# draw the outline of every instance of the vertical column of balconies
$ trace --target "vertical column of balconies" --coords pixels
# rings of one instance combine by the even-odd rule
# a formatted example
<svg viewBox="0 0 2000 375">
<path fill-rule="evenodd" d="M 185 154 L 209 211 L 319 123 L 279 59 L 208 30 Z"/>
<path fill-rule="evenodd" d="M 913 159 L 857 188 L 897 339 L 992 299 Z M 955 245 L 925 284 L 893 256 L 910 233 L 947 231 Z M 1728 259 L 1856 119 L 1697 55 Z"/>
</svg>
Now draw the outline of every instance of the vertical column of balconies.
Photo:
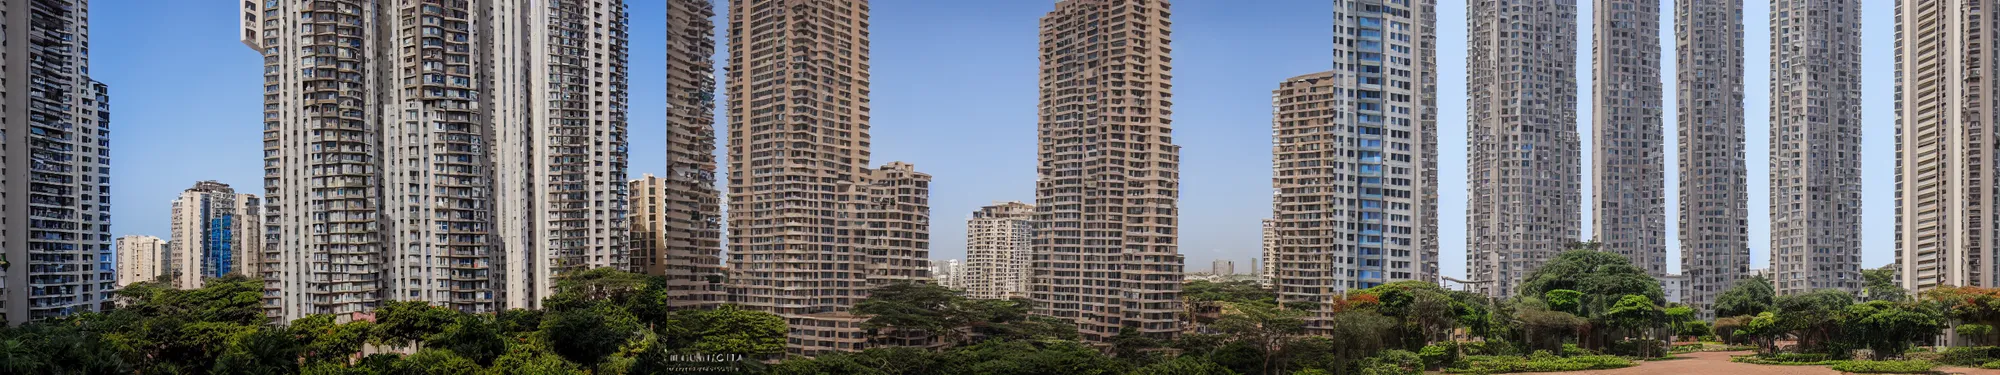
<svg viewBox="0 0 2000 375">
<path fill-rule="evenodd" d="M 677 293 L 676 303 L 705 306 L 722 303 L 726 299 L 721 284 L 721 211 L 715 176 L 716 165 L 713 114 L 716 83 L 712 57 L 715 51 L 713 35 L 713 6 L 708 0 L 674 0 L 668 6 L 668 110 L 667 169 L 664 191 L 657 195 L 662 201 L 659 209 L 666 211 L 658 226 L 663 232 L 662 242 L 648 249 L 656 253 L 643 255 L 664 262 L 672 289 Z"/>
<path fill-rule="evenodd" d="M 1509 296 L 1526 274 L 1564 249 L 1567 242 L 1577 240 L 1580 227 L 1580 147 L 1575 125 L 1576 85 L 1575 81 L 1576 17 L 1575 0 L 1533 0 L 1522 2 L 1471 0 L 1469 4 L 1468 103 L 1468 263 L 1475 290 L 1490 296 Z"/>
<path fill-rule="evenodd" d="M 1772 2 L 1771 147 L 1771 257 L 1774 288 L 1781 295 L 1801 294 L 1820 289 L 1858 290 L 1860 286 L 1860 114 L 1860 2 L 1846 0 L 1778 0 Z"/>
<path fill-rule="evenodd" d="M 100 192 L 82 188 L 100 177 L 102 164 L 87 161 L 84 147 L 99 146 L 90 133 L 104 125 L 95 113 L 97 100 L 94 82 L 76 74 L 88 59 L 80 45 L 86 37 L 81 31 L 81 7 L 69 1 L 37 0 L 28 2 L 28 59 L 27 127 L 28 165 L 14 167 L 26 170 L 27 191 L 22 193 L 28 206 L 25 231 L 28 258 L 24 260 L 29 284 L 11 293 L 25 293 L 27 299 L 14 298 L 15 303 L 28 303 L 29 319 L 42 319 L 95 310 L 102 297 L 97 260 L 109 240 L 102 222 L 92 219 L 101 215 L 99 206 L 108 204 L 108 195 L 99 200 Z"/>
<path fill-rule="evenodd" d="M 287 312 L 292 318 L 315 313 L 345 313 L 369 310 L 381 300 L 382 236 L 378 212 L 380 197 L 378 126 L 369 115 L 373 82 L 366 78 L 372 47 L 367 28 L 373 26 L 373 5 L 361 0 L 317 0 L 299 10 L 297 67 L 278 61 L 279 67 L 292 69 L 299 74 L 278 85 L 289 85 L 296 97 L 284 101 L 296 106 L 298 131 L 279 137 L 304 135 L 307 154 L 297 156 L 296 179 L 279 179 L 287 199 L 302 199 L 304 212 L 288 213 L 305 219 L 306 224 L 290 235 L 302 237 L 308 273 L 298 276 L 304 290 L 305 311 Z"/>
<path fill-rule="evenodd" d="M 491 126 L 484 113 L 486 100 L 480 79 L 484 66 L 475 28 L 477 7 L 466 1 L 427 0 L 399 5 L 395 29 L 400 46 L 395 46 L 397 95 L 403 109 L 383 113 L 397 127 L 389 132 L 385 151 L 401 162 L 387 164 L 392 220 L 397 223 L 390 285 L 395 298 L 421 299 L 471 312 L 495 311 L 492 253 L 492 182 L 488 156 L 492 151 L 486 138 Z"/>
<path fill-rule="evenodd" d="M 896 282 L 930 282 L 933 278 L 928 274 L 929 262 L 929 191 L 930 175 L 916 172 L 911 164 L 893 161 L 872 172 L 865 203 L 860 205 L 862 221 L 867 226 L 860 230 L 867 248 L 867 282 L 870 287 L 877 287 Z"/>
<path fill-rule="evenodd" d="M 1682 1 L 1676 1 L 1677 77 L 1679 168 L 1679 234 L 1682 256 L 1682 272 L 1687 278 L 1683 293 L 1684 302 L 1705 314 L 1714 314 L 1710 307 L 1721 293 L 1741 279 L 1748 278 L 1750 259 L 1747 229 L 1748 225 L 1744 126 L 1742 5 L 1740 1 Z"/>
</svg>

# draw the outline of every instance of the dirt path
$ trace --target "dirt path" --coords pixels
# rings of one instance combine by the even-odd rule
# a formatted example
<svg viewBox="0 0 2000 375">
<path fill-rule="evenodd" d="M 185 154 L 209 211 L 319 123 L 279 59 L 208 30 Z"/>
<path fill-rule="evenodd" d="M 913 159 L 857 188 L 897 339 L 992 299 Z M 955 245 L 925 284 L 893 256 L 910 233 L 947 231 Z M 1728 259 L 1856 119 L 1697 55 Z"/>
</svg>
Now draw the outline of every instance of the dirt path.
<svg viewBox="0 0 2000 375">
<path fill-rule="evenodd" d="M 1688 374 L 1755 375 L 1841 375 L 1842 373 L 1823 366 L 1802 366 L 1758 365 L 1729 362 L 1730 356 L 1752 354 L 1746 350 L 1738 352 L 1715 352 L 1693 353 L 1681 355 L 1684 359 L 1645 362 L 1638 366 L 1619 369 L 1552 373 L 1533 373 L 1544 375 L 1647 375 Z M 1940 368 L 1939 370 L 1947 374 L 1982 375 L 2000 375 L 2000 370 L 1991 370 L 1972 368 Z"/>
</svg>

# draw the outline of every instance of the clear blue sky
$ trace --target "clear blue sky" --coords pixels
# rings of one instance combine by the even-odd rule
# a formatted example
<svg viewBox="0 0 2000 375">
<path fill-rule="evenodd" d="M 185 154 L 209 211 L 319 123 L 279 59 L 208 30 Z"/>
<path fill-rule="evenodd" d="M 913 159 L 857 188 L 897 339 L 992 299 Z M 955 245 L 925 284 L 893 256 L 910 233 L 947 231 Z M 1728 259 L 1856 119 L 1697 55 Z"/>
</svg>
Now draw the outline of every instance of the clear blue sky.
<svg viewBox="0 0 2000 375">
<path fill-rule="evenodd" d="M 964 221 L 974 209 L 994 201 L 1034 199 L 1037 20 L 1054 1 L 873 0 L 874 164 L 907 160 L 933 176 L 932 258 L 963 258 Z M 261 195 L 260 58 L 239 42 L 235 3 L 216 1 L 94 0 L 92 72 L 113 87 L 114 234 L 167 235 L 169 201 L 194 181 L 212 178 Z M 1211 258 L 1237 259 L 1241 270 L 1260 250 L 1259 220 L 1269 215 L 1270 90 L 1284 78 L 1330 69 L 1331 1 L 1321 0 L 1176 0 L 1174 6 L 1176 141 L 1182 145 L 1182 249 L 1193 271 L 1205 271 Z M 1878 267 L 1893 260 L 1893 2 L 1864 2 L 1864 267 Z M 1465 1 L 1451 0 L 1438 3 L 1442 267 L 1447 275 L 1464 274 L 1465 136 Z M 663 172 L 664 3 L 656 0 L 629 0 L 632 17 L 631 174 Z M 1753 267 L 1765 267 L 1768 257 L 1768 1 L 1745 1 L 1747 125 Z M 1588 108 L 1589 29 L 1584 24 L 1579 33 L 1580 108 Z M 1662 2 L 1663 49 L 1671 57 L 1671 2 Z M 1667 119 L 1669 190 L 1674 186 L 1672 110 Z M 1678 246 L 1670 227 L 1670 260 L 1678 259 Z M 1591 3 L 1581 2 L 1579 19 L 1588 21 Z M 1676 194 L 1668 191 L 1671 227 Z M 1579 110 L 1580 124 L 1589 122 L 1588 110 Z M 1667 103 L 1672 103 L 1672 81 L 1667 81 Z M 1673 60 L 1663 61 L 1670 78 Z"/>
</svg>

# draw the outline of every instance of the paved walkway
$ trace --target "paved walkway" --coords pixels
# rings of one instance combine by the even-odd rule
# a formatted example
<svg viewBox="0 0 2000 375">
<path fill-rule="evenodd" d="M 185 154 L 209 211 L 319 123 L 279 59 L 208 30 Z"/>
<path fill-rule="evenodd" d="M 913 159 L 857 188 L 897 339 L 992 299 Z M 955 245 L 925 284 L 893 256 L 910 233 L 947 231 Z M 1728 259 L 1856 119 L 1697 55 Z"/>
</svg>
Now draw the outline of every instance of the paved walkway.
<svg viewBox="0 0 2000 375">
<path fill-rule="evenodd" d="M 1710 352 L 1683 354 L 1684 359 L 1645 362 L 1638 366 L 1619 369 L 1552 373 L 1534 373 L 1546 375 L 1642 375 L 1669 374 L 1713 374 L 1736 375 L 1839 375 L 1844 374 L 1824 366 L 1804 366 L 1758 365 L 1730 362 L 1729 357 L 1736 355 L 1747 355 L 1752 353 L 1747 351 L 1737 352 Z M 1982 375 L 2000 375 L 2000 370 L 1991 370 L 1972 368 L 1940 368 L 1939 370 L 1947 374 Z"/>
</svg>

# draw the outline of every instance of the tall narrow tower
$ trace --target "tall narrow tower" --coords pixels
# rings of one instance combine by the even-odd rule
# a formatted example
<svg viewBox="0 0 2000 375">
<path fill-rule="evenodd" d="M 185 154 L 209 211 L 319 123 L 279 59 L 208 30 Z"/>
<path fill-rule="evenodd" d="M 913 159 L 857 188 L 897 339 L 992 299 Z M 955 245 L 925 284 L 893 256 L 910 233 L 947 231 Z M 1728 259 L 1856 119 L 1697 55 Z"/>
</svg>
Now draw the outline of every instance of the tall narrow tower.
<svg viewBox="0 0 2000 375">
<path fill-rule="evenodd" d="M 1676 7 L 1677 77 L 1679 197 L 1679 237 L 1681 249 L 1682 274 L 1687 278 L 1683 295 L 1686 303 L 1709 315 L 1716 297 L 1739 280 L 1748 277 L 1751 256 L 1749 251 L 1745 150 L 1743 19 L 1741 0 L 1716 1 L 1700 0 L 1676 0 Z"/>
<path fill-rule="evenodd" d="M 1468 273 L 1476 291 L 1491 296 L 1511 296 L 1522 279 L 1578 238 L 1580 226 L 1580 154 L 1576 115 L 1576 0 L 1471 0 L 1469 4 L 1468 103 Z"/>
<path fill-rule="evenodd" d="M 25 0 L 0 4 L 0 29 L 4 29 L 4 53 L 0 53 L 0 109 L 0 144 L 7 145 L 0 152 L 0 276 L 0 313 L 9 325 L 106 309 L 115 286 L 110 225 L 110 130 L 108 86 L 89 78 L 88 0 Z"/>
<path fill-rule="evenodd" d="M 1778 295 L 1800 294 L 1820 289 L 1860 290 L 1860 216 L 1861 212 L 1860 149 L 1861 125 L 1860 0 L 1773 0 L 1771 8 L 1771 73 L 1770 208 L 1772 281 Z"/>
<path fill-rule="evenodd" d="M 476 313 L 538 306 L 561 273 L 596 267 L 625 266 L 625 209 L 626 15 L 621 0 L 536 1 L 520 0 L 425 1 L 329 0 L 312 2 L 243 2 L 243 43 L 262 54 L 265 63 L 266 249 L 263 268 L 271 316 L 289 321 L 311 314 L 364 312 L 386 300 L 420 300 Z"/>
<path fill-rule="evenodd" d="M 1656 279 L 1667 275 L 1665 234 L 1664 158 L 1662 86 L 1660 73 L 1659 0 L 1596 0 L 1593 9 L 1593 118 L 1592 122 L 1593 232 L 1601 250 L 1621 254 Z"/>
<path fill-rule="evenodd" d="M 1267 240 L 1274 273 L 1271 281 L 1281 303 L 1306 302 L 1319 306 L 1307 319 L 1313 332 L 1331 332 L 1332 302 L 1345 292 L 1397 281 L 1437 282 L 1438 273 L 1435 223 L 1436 169 L 1434 1 L 1417 1 L 1404 4 L 1367 4 L 1345 1 L 1335 8 L 1334 70 L 1290 78 L 1273 90 L 1273 212 L 1270 227 L 1278 241 Z"/>
<path fill-rule="evenodd" d="M 2000 136 L 2000 110 L 1993 102 L 2000 92 L 1985 76 L 1995 72 L 2000 56 L 1991 45 L 2000 22 L 1981 10 L 2000 9 L 2000 2 L 1985 0 L 1913 0 L 1900 2 L 1897 8 L 1897 169 L 1897 201 L 1896 261 L 1900 269 L 1902 287 L 1918 292 L 1944 286 L 1995 287 L 2000 281 L 1995 262 L 2000 260 L 2000 235 L 1993 225 L 2000 222 L 2000 202 L 1994 195 L 2000 164 L 1995 162 Z"/>
<path fill-rule="evenodd" d="M 732 303 L 782 316 L 790 322 L 788 352 L 805 355 L 865 349 L 866 338 L 852 307 L 874 287 L 900 281 L 928 282 L 928 177 L 904 162 L 870 170 L 869 5 L 867 0 L 731 1 L 730 5 L 728 91 L 729 285 Z"/>
<path fill-rule="evenodd" d="M 721 201 L 716 181 L 714 114 L 716 85 L 713 57 L 715 49 L 712 3 L 708 0 L 674 0 L 667 3 L 668 46 L 667 93 L 667 154 L 668 160 L 666 177 L 655 179 L 648 176 L 643 187 L 654 191 L 651 195 L 633 190 L 635 217 L 649 215 L 657 219 L 653 225 L 655 246 L 644 249 L 632 248 L 636 270 L 670 277 L 676 302 L 705 306 L 726 301 L 721 284 Z M 657 205 L 655 209 L 640 210 L 639 204 Z M 642 203 L 637 200 L 642 194 L 652 199 Z M 636 228 L 633 234 L 634 243 L 641 241 Z"/>
<path fill-rule="evenodd" d="M 1183 259 L 1177 248 L 1179 147 L 1172 142 L 1172 110 L 1169 3 L 1164 0 L 1062 0 L 1041 20 L 1039 148 L 1031 296 L 1041 314 L 1075 322 L 1086 341 L 1104 341 L 1126 327 L 1156 338 L 1170 337 L 1181 331 L 1177 319 Z"/>
</svg>

